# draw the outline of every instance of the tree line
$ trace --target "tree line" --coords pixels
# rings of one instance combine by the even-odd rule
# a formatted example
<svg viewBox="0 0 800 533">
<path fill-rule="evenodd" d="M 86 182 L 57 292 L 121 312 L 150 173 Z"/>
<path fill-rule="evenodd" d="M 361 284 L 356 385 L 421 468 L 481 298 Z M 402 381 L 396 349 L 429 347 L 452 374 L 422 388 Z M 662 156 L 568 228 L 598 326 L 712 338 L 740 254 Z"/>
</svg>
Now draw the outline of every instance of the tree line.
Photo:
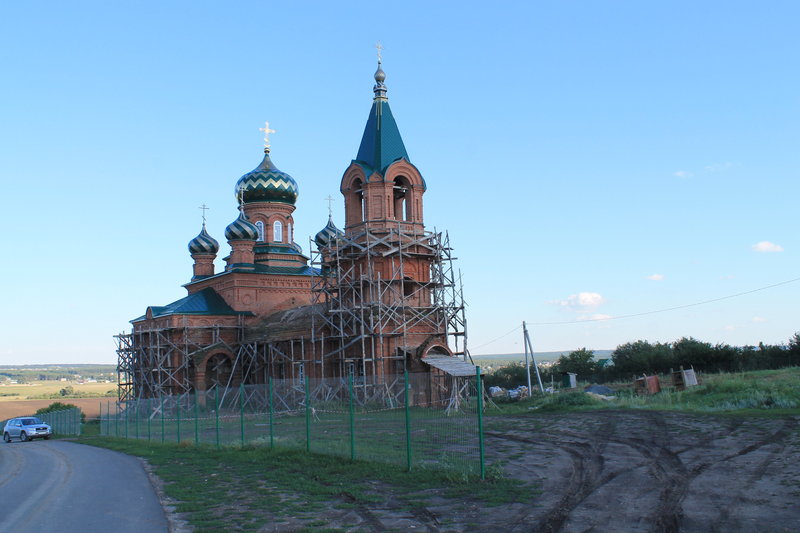
<svg viewBox="0 0 800 533">
<path fill-rule="evenodd" d="M 771 345 L 761 343 L 757 346 L 732 346 L 724 343 L 713 344 L 690 337 L 684 337 L 672 343 L 652 343 L 643 339 L 616 346 L 609 360 L 595 360 L 593 351 L 583 348 L 563 355 L 552 365 L 539 365 L 539 372 L 546 387 L 551 381 L 560 381 L 562 373 L 571 372 L 577 374 L 580 381 L 601 383 L 615 381 L 626 381 L 643 374 L 664 374 L 680 368 L 692 368 L 704 372 L 730 372 L 775 369 L 791 366 L 800 366 L 800 331 L 791 337 L 787 344 Z M 510 388 L 526 383 L 525 369 L 523 365 L 510 365 L 496 370 L 486 377 L 486 385 Z M 537 378 L 532 370 L 532 383 Z"/>
</svg>

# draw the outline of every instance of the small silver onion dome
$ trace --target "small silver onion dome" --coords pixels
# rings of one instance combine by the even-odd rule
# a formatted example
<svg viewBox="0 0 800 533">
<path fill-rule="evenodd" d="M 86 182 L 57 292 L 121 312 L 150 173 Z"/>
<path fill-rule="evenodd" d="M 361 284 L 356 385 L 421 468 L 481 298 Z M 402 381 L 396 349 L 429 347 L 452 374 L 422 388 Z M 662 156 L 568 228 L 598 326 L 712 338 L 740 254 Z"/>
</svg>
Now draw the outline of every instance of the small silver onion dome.
<svg viewBox="0 0 800 533">
<path fill-rule="evenodd" d="M 205 225 L 204 223 L 201 232 L 193 239 L 188 244 L 188 248 L 191 254 L 216 254 L 219 250 L 219 243 L 207 233 Z"/>
<path fill-rule="evenodd" d="M 225 237 L 228 241 L 239 240 L 249 240 L 256 241 L 259 235 L 258 228 L 247 219 L 244 212 L 240 212 L 240 216 L 225 229 Z"/>
<path fill-rule="evenodd" d="M 379 84 L 381 84 L 385 81 L 386 75 L 382 68 L 380 62 L 374 76 L 375 81 Z"/>
<path fill-rule="evenodd" d="M 344 234 L 342 231 L 335 226 L 330 215 L 329 216 L 328 223 L 322 230 L 317 233 L 314 239 L 318 247 L 321 248 L 326 246 L 337 237 Z"/>
</svg>

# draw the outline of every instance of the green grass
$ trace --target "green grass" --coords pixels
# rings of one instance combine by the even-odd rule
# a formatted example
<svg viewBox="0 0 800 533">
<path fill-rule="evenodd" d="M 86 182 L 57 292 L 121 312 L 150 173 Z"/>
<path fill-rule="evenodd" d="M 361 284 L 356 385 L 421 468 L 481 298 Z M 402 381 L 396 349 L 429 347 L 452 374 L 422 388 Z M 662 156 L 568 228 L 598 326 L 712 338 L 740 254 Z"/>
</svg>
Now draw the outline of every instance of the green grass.
<svg viewBox="0 0 800 533">
<path fill-rule="evenodd" d="M 531 491 L 502 477 L 494 470 L 489 480 L 483 481 L 474 476 L 455 475 L 443 470 L 419 468 L 409 473 L 397 466 L 365 461 L 350 461 L 302 451 L 249 446 L 216 448 L 208 445 L 166 444 L 102 437 L 82 437 L 80 442 L 108 448 L 146 459 L 165 483 L 166 494 L 179 502 L 177 510 L 186 514 L 190 523 L 199 531 L 256 531 L 263 527 L 265 522 L 300 521 L 306 529 L 318 531 L 328 526 L 324 511 L 364 505 L 382 505 L 389 500 L 409 509 L 430 498 L 430 491 L 436 491 L 437 495 L 452 499 L 454 506 L 470 504 L 497 505 L 517 501 L 523 494 L 529 497 Z"/>
<path fill-rule="evenodd" d="M 497 403 L 499 410 L 492 413 L 513 414 L 534 411 L 561 411 L 594 409 L 623 408 L 725 413 L 730 412 L 758 414 L 800 414 L 800 366 L 778 370 L 769 370 L 738 373 L 720 373 L 700 376 L 701 385 L 678 391 L 662 385 L 662 390 L 659 394 L 636 396 L 628 383 L 608 386 L 618 391 L 617 397 L 610 401 L 597 399 L 582 392 L 563 392 L 551 395 L 539 396 L 513 403 Z"/>
</svg>

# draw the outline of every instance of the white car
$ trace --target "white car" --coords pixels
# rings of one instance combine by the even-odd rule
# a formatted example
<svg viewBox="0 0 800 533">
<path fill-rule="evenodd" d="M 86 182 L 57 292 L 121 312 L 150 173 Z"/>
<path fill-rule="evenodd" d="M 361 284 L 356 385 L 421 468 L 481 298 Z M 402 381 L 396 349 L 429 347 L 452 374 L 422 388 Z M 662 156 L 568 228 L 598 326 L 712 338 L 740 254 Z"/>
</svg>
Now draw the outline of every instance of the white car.
<svg viewBox="0 0 800 533">
<path fill-rule="evenodd" d="M 52 428 L 37 417 L 21 417 L 8 420 L 3 431 L 3 438 L 6 443 L 10 443 L 12 438 L 18 438 L 23 442 L 37 438 L 49 439 L 52 434 Z"/>
</svg>

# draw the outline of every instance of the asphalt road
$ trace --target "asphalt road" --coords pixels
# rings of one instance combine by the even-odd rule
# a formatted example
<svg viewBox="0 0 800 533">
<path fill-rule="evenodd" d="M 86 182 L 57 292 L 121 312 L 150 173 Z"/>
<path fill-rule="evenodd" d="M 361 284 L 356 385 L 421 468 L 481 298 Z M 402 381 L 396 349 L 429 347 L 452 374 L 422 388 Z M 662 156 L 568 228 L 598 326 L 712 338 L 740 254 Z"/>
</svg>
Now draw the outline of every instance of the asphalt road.
<svg viewBox="0 0 800 533">
<path fill-rule="evenodd" d="M 29 532 L 90 533 L 95 532 L 132 533 L 167 532 L 168 525 L 164 512 L 141 464 L 137 459 L 117 452 L 69 442 L 52 440 L 46 441 L 20 442 L 15 440 L 8 444 L 0 442 L 0 531 Z"/>
</svg>

